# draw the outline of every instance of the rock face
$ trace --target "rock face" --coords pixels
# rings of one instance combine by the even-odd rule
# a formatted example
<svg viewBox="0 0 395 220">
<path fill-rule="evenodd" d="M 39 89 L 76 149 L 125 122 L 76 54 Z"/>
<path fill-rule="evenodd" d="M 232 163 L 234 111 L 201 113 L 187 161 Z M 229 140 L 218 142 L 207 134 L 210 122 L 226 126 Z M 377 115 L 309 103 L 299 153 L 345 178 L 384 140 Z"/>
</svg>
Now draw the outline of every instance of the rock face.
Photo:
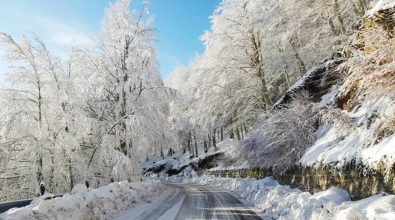
<svg viewBox="0 0 395 220">
<path fill-rule="evenodd" d="M 273 109 L 278 109 L 292 101 L 293 97 L 294 96 L 303 91 L 307 91 L 311 96 L 313 101 L 320 102 L 321 97 L 329 92 L 333 85 L 339 82 L 341 74 L 339 72 L 337 67 L 346 60 L 342 58 L 334 58 L 329 60 L 325 60 L 315 67 L 311 69 L 296 83 L 274 104 Z"/>
<path fill-rule="evenodd" d="M 143 172 L 143 174 L 151 173 L 155 173 L 157 174 L 161 173 L 165 173 L 171 176 L 176 175 L 180 173 L 186 169 L 188 167 L 192 167 L 195 171 L 200 172 L 203 170 L 210 169 L 216 166 L 217 164 L 217 160 L 219 160 L 224 157 L 222 152 L 218 152 L 213 154 L 202 158 L 196 158 L 184 164 L 176 166 L 173 165 L 175 164 L 167 163 L 164 161 L 166 163 L 162 163 L 154 164 Z"/>
<path fill-rule="evenodd" d="M 362 199 L 381 192 L 395 193 L 395 186 L 394 182 L 395 170 L 395 166 L 389 173 L 385 174 L 379 172 L 375 170 L 364 167 L 362 164 L 352 161 L 341 168 L 336 168 L 332 165 L 323 165 L 315 167 L 308 167 L 296 166 L 281 174 L 274 174 L 271 169 L 258 169 L 222 170 L 207 171 L 206 174 L 221 177 L 244 178 L 253 178 L 260 179 L 273 175 L 280 184 L 288 185 L 299 188 L 304 191 L 307 191 L 313 193 L 329 189 L 329 188 L 334 186 L 343 188 L 350 193 L 351 199 L 356 200 Z"/>
</svg>

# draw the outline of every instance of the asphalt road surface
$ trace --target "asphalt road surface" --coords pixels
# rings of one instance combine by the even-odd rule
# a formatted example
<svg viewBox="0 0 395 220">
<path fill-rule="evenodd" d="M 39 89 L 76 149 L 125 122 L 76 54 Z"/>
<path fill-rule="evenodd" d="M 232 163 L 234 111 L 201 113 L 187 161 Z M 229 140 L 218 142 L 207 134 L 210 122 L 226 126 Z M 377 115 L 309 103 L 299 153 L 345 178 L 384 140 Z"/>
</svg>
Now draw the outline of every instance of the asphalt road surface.
<svg viewBox="0 0 395 220">
<path fill-rule="evenodd" d="M 205 220 L 212 219 L 249 219 L 247 220 L 261 219 L 251 208 L 244 204 L 228 192 L 205 186 L 185 184 L 167 184 L 171 189 L 164 195 L 156 201 L 136 207 L 118 216 L 118 220 L 134 219 L 151 220 L 174 220 L 172 219 L 181 220 L 203 219 Z"/>
</svg>

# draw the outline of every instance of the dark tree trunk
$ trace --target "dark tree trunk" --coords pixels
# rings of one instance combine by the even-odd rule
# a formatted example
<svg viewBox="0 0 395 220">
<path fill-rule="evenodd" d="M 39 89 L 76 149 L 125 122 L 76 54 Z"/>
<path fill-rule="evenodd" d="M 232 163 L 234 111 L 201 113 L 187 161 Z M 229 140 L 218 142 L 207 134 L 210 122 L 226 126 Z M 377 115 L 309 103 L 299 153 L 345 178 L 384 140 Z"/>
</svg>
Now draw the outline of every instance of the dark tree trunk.
<svg viewBox="0 0 395 220">
<path fill-rule="evenodd" d="M 216 129 L 214 129 L 213 141 L 213 145 L 215 149 L 217 147 L 216 144 L 216 136 L 215 138 Z"/>
<path fill-rule="evenodd" d="M 231 128 L 229 132 L 230 139 L 234 139 L 234 135 L 233 128 Z"/>
<path fill-rule="evenodd" d="M 340 29 L 342 35 L 345 35 L 347 31 L 346 28 L 344 21 L 343 16 L 341 13 L 341 10 L 339 5 L 338 0 L 334 0 L 333 3 L 333 8 L 335 15 L 336 16 L 339 23 Z"/>
<path fill-rule="evenodd" d="M 198 157 L 198 147 L 197 140 L 196 136 L 194 136 L 194 140 L 195 152 L 195 157 Z"/>
<path fill-rule="evenodd" d="M 190 140 L 188 140 L 188 150 L 190 154 L 190 157 L 194 157 L 194 153 L 192 147 L 192 141 Z"/>
<path fill-rule="evenodd" d="M 209 132 L 208 137 L 208 148 L 211 148 L 212 144 L 211 135 Z"/>
<path fill-rule="evenodd" d="M 237 140 L 240 141 L 241 139 L 239 129 L 240 128 L 236 127 L 236 132 Z"/>
</svg>

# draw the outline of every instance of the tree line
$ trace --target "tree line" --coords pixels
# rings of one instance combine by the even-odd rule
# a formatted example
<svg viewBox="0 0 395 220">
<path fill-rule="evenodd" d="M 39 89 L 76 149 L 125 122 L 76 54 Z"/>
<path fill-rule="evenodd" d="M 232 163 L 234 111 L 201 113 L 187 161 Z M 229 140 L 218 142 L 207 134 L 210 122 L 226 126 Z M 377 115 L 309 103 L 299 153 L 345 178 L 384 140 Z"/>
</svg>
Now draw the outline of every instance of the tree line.
<svg viewBox="0 0 395 220">
<path fill-rule="evenodd" d="M 38 36 L 24 37 L 18 41 L 6 33 L 0 33 L 0 41 L 5 51 L 5 57 L 10 67 L 3 86 L 0 91 L 0 102 L 2 107 L 0 113 L 0 200 L 8 200 L 31 197 L 37 195 L 40 183 L 45 183 L 47 191 L 53 193 L 69 192 L 76 184 L 87 181 L 94 187 L 106 184 L 113 181 L 137 178 L 140 174 L 138 162 L 150 152 L 154 152 L 161 148 L 168 148 L 174 140 L 167 122 L 167 116 L 169 112 L 168 101 L 174 92 L 165 86 L 159 75 L 156 55 L 153 47 L 154 33 L 148 18 L 146 5 L 140 12 L 130 13 L 130 0 L 120 0 L 106 8 L 100 35 L 95 37 L 89 45 L 75 45 L 65 59 L 52 54 Z"/>
</svg>

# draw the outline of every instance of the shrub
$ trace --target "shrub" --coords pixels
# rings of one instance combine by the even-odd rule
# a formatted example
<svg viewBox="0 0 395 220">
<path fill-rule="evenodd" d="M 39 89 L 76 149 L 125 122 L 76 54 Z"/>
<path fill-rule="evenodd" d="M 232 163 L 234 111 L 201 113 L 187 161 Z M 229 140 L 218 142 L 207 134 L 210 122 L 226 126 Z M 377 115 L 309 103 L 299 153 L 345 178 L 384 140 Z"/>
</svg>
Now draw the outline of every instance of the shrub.
<svg viewBox="0 0 395 220">
<path fill-rule="evenodd" d="M 311 102 L 305 98 L 297 98 L 285 108 L 277 110 L 265 115 L 265 117 L 258 122 L 256 127 L 249 137 L 240 145 L 243 158 L 247 160 L 252 167 L 268 168 L 272 167 L 274 172 L 281 173 L 285 171 L 296 163 L 303 155 L 307 148 L 313 144 L 316 139 L 314 132 L 318 122 L 318 110 L 315 103 Z"/>
</svg>

